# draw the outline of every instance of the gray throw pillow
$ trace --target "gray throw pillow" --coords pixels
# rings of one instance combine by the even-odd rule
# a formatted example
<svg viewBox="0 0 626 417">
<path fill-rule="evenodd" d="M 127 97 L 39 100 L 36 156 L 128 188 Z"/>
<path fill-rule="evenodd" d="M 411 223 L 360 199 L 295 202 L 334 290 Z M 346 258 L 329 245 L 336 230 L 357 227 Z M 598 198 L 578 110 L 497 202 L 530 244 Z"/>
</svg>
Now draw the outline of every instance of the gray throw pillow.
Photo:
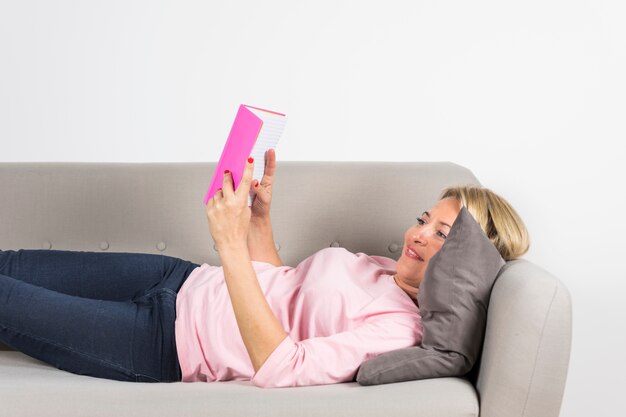
<svg viewBox="0 0 626 417">
<path fill-rule="evenodd" d="M 505 262 L 497 250 L 468 211 L 462 208 L 442 248 L 431 258 L 417 296 L 423 325 L 423 339 L 421 345 L 384 353 L 362 364 L 355 378 L 360 385 L 372 385 L 437 377 L 460 376 L 469 372 L 478 358 L 484 336 L 488 305 L 492 287 L 498 274 Z"/>
</svg>

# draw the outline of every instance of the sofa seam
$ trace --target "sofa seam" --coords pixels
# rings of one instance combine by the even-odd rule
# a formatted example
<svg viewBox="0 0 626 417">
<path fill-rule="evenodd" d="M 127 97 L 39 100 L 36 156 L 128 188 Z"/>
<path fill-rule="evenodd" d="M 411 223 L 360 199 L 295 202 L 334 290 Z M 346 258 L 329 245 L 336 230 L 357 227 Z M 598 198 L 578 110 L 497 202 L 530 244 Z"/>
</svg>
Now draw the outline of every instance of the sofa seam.
<svg viewBox="0 0 626 417">
<path fill-rule="evenodd" d="M 526 412 L 529 400 L 531 394 L 531 390 L 534 381 L 537 368 L 537 365 L 541 349 L 543 345 L 545 329 L 549 318 L 551 314 L 555 299 L 558 292 L 558 285 L 555 285 L 554 291 L 552 295 L 544 321 L 542 327 L 536 354 L 533 366 L 533 370 L 530 379 L 524 404 L 522 411 L 522 416 L 526 416 Z"/>
</svg>

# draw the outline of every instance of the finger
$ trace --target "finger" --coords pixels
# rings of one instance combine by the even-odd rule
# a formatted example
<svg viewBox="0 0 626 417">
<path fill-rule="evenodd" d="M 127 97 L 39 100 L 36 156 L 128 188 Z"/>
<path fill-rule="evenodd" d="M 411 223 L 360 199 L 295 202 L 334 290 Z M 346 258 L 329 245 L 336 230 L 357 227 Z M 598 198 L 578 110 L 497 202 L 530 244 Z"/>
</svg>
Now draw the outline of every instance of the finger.
<svg viewBox="0 0 626 417">
<path fill-rule="evenodd" d="M 272 148 L 267 150 L 266 154 L 264 172 L 264 178 L 266 175 L 271 182 L 271 180 L 274 174 L 276 164 L 275 161 L 275 150 Z"/>
<path fill-rule="evenodd" d="M 261 180 L 261 185 L 264 187 L 270 186 L 272 184 L 275 167 L 275 153 L 273 149 L 268 149 L 266 152 L 265 157 L 264 174 Z"/>
<path fill-rule="evenodd" d="M 218 189 L 214 194 L 209 200 L 206 207 L 207 207 L 207 213 L 215 206 L 216 202 L 220 197 L 221 199 L 221 188 L 218 188 Z"/>
<path fill-rule="evenodd" d="M 217 201 L 219 198 L 218 193 L 219 195 L 219 190 L 214 193 L 214 194 L 209 200 L 207 206 L 207 213 L 215 206 Z"/>
<path fill-rule="evenodd" d="M 234 187 L 233 183 L 232 174 L 229 170 L 225 170 L 223 174 L 223 182 L 221 191 L 222 193 L 222 197 L 227 198 L 232 195 L 234 194 Z"/>
<path fill-rule="evenodd" d="M 247 199 L 249 194 L 252 182 L 253 173 L 254 165 L 254 159 L 250 156 L 245 163 L 245 167 L 243 175 L 240 183 L 235 193 L 239 198 L 243 198 Z"/>
<path fill-rule="evenodd" d="M 258 180 L 254 180 L 251 186 L 250 195 L 250 196 L 253 200 L 254 198 L 259 192 L 259 184 Z"/>
</svg>

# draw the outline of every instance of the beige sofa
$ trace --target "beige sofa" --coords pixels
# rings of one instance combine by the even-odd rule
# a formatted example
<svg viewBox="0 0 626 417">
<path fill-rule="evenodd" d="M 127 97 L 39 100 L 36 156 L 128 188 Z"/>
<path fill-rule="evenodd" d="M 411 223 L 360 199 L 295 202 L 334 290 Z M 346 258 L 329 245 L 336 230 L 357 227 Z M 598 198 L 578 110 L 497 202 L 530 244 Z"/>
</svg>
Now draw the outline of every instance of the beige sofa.
<svg viewBox="0 0 626 417">
<path fill-rule="evenodd" d="M 467 377 L 433 379 L 364 387 L 355 382 L 302 388 L 260 389 L 247 382 L 150 384 L 119 382 L 69 374 L 10 350 L 0 351 L 0 415 L 5 416 L 288 416 L 479 416 L 485 417 L 558 416 L 568 368 L 571 338 L 571 305 L 568 291 L 557 278 L 529 261 L 520 260 L 507 263 L 493 288 L 481 361 Z M 202 201 L 216 163 L 0 163 L 0 249 L 36 249 L 160 253 L 201 263 L 218 264 Z M 443 186 L 479 182 L 469 170 L 451 163 L 329 162 L 278 162 L 272 214 L 276 244 L 284 264 L 293 265 L 326 246 L 342 246 L 351 251 L 398 258 L 404 232 L 420 212 L 434 203 Z"/>
</svg>

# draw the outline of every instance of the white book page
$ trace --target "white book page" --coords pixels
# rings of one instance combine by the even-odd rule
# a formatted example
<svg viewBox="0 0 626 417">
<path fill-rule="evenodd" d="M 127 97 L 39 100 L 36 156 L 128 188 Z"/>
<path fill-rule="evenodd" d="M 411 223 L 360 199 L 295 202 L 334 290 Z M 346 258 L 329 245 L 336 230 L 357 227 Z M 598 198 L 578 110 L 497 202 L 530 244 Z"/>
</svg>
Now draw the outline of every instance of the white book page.
<svg viewBox="0 0 626 417">
<path fill-rule="evenodd" d="M 252 150 L 251 155 L 254 159 L 253 183 L 255 179 L 261 182 L 264 172 L 264 160 L 266 149 L 275 148 L 283 132 L 287 119 L 285 116 L 248 107 L 248 109 L 261 119 L 263 122 L 259 135 Z M 250 207 L 252 203 L 252 198 L 249 194 L 248 201 Z"/>
</svg>

